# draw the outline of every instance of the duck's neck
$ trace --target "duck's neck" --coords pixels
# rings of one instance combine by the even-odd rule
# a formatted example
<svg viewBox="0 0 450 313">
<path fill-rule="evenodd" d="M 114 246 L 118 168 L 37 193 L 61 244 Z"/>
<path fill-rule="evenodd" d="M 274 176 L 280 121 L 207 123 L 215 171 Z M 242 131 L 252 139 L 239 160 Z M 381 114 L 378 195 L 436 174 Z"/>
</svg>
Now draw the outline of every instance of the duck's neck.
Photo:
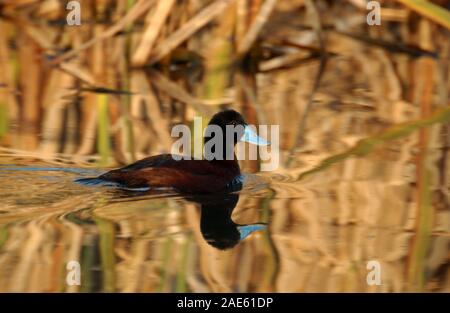
<svg viewBox="0 0 450 313">
<path fill-rule="evenodd" d="M 222 145 L 221 150 L 220 152 L 216 152 L 217 148 L 215 145 L 211 147 L 211 151 L 209 148 L 208 150 L 213 153 L 214 157 L 212 161 L 218 162 L 223 161 L 233 162 L 237 163 L 237 159 L 235 153 L 235 147 L 234 143 L 227 143 L 227 141 L 224 141 Z M 204 143 L 205 145 L 212 139 L 206 137 L 204 139 Z"/>
</svg>

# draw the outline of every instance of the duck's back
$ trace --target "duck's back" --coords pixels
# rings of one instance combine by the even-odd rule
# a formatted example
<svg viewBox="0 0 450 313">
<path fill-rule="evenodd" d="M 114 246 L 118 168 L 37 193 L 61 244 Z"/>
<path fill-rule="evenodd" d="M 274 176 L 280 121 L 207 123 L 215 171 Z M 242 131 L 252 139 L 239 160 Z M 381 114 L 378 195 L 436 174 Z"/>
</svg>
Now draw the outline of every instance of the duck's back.
<svg viewBox="0 0 450 313">
<path fill-rule="evenodd" d="M 98 177 L 98 178 L 106 181 L 115 182 L 130 188 L 155 187 L 172 187 L 182 192 L 203 193 L 217 192 L 226 188 L 240 173 L 239 166 L 235 160 L 226 160 L 216 161 L 179 159 L 183 156 L 176 156 L 169 154 L 160 155 L 148 157 L 126 166 L 118 169 L 112 170 Z"/>
</svg>

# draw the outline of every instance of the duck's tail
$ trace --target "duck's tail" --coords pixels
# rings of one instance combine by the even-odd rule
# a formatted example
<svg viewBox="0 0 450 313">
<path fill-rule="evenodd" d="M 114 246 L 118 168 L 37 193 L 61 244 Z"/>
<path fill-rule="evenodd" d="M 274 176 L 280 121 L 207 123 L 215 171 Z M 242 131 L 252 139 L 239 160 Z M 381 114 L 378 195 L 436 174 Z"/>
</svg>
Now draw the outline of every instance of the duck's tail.
<svg viewBox="0 0 450 313">
<path fill-rule="evenodd" d="M 130 188 L 118 182 L 108 181 L 98 177 L 93 177 L 89 178 L 79 178 L 74 180 L 74 182 L 87 186 L 99 186 L 114 187 L 119 188 L 124 190 L 135 191 L 146 191 L 150 190 L 150 187 L 146 186 Z"/>
<path fill-rule="evenodd" d="M 96 177 L 92 177 L 90 178 L 79 178 L 74 180 L 74 182 L 84 185 L 91 186 L 118 186 L 118 183 L 107 181 L 103 179 Z"/>
</svg>

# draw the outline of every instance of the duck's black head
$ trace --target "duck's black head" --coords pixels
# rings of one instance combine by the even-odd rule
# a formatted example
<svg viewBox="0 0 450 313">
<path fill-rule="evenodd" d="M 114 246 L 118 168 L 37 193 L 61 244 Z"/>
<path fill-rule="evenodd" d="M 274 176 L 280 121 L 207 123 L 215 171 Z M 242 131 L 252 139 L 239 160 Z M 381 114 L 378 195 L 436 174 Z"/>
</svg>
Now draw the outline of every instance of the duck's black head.
<svg viewBox="0 0 450 313">
<path fill-rule="evenodd" d="M 242 125 L 244 128 L 247 124 L 242 115 L 236 111 L 231 109 L 223 111 L 222 111 L 215 114 L 211 119 L 209 123 L 209 125 L 217 125 L 221 127 L 225 127 L 227 125 Z"/>
<path fill-rule="evenodd" d="M 257 136 L 254 132 L 248 125 L 242 115 L 234 110 L 230 109 L 216 113 L 211 119 L 205 131 L 205 136 L 204 138 L 205 144 L 216 136 L 218 135 L 216 129 L 220 128 L 222 134 L 218 136 L 220 142 L 221 140 L 224 153 L 232 153 L 235 144 L 239 141 L 244 141 L 259 145 L 265 145 L 269 144 L 267 141 Z"/>
</svg>

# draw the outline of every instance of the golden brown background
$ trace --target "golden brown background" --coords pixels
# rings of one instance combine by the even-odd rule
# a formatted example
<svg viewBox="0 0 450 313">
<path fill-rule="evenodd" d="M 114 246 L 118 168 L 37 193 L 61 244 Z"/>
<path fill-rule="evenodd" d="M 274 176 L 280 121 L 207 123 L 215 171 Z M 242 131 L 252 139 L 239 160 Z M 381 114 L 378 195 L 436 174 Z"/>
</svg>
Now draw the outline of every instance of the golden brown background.
<svg viewBox="0 0 450 313">
<path fill-rule="evenodd" d="M 364 292 L 449 291 L 450 179 L 450 39 L 449 1 L 381 1 L 381 25 L 368 26 L 366 1 L 282 0 L 187 0 L 95 1 L 81 0 L 81 26 L 67 26 L 66 1 L 2 0 L 0 10 L 0 291 L 119 291 L 156 292 L 160 291 L 325 292 L 360 291 Z M 195 205 L 173 195 L 117 198 L 104 188 L 88 188 L 72 183 L 81 173 L 129 163 L 145 156 L 170 151 L 172 125 L 191 122 L 194 116 L 203 116 L 206 122 L 215 111 L 230 107 L 241 111 L 251 124 L 280 124 L 280 167 L 274 172 L 258 172 L 258 161 L 242 161 L 242 171 L 260 176 L 243 190 L 232 218 L 238 223 L 268 222 L 268 230 L 255 233 L 231 250 L 219 251 L 206 244 L 199 231 L 199 212 Z M 80 261 L 82 286 L 66 286 L 66 265 L 69 260 Z M 367 264 L 371 259 L 381 262 L 382 286 L 367 286 Z"/>
</svg>

